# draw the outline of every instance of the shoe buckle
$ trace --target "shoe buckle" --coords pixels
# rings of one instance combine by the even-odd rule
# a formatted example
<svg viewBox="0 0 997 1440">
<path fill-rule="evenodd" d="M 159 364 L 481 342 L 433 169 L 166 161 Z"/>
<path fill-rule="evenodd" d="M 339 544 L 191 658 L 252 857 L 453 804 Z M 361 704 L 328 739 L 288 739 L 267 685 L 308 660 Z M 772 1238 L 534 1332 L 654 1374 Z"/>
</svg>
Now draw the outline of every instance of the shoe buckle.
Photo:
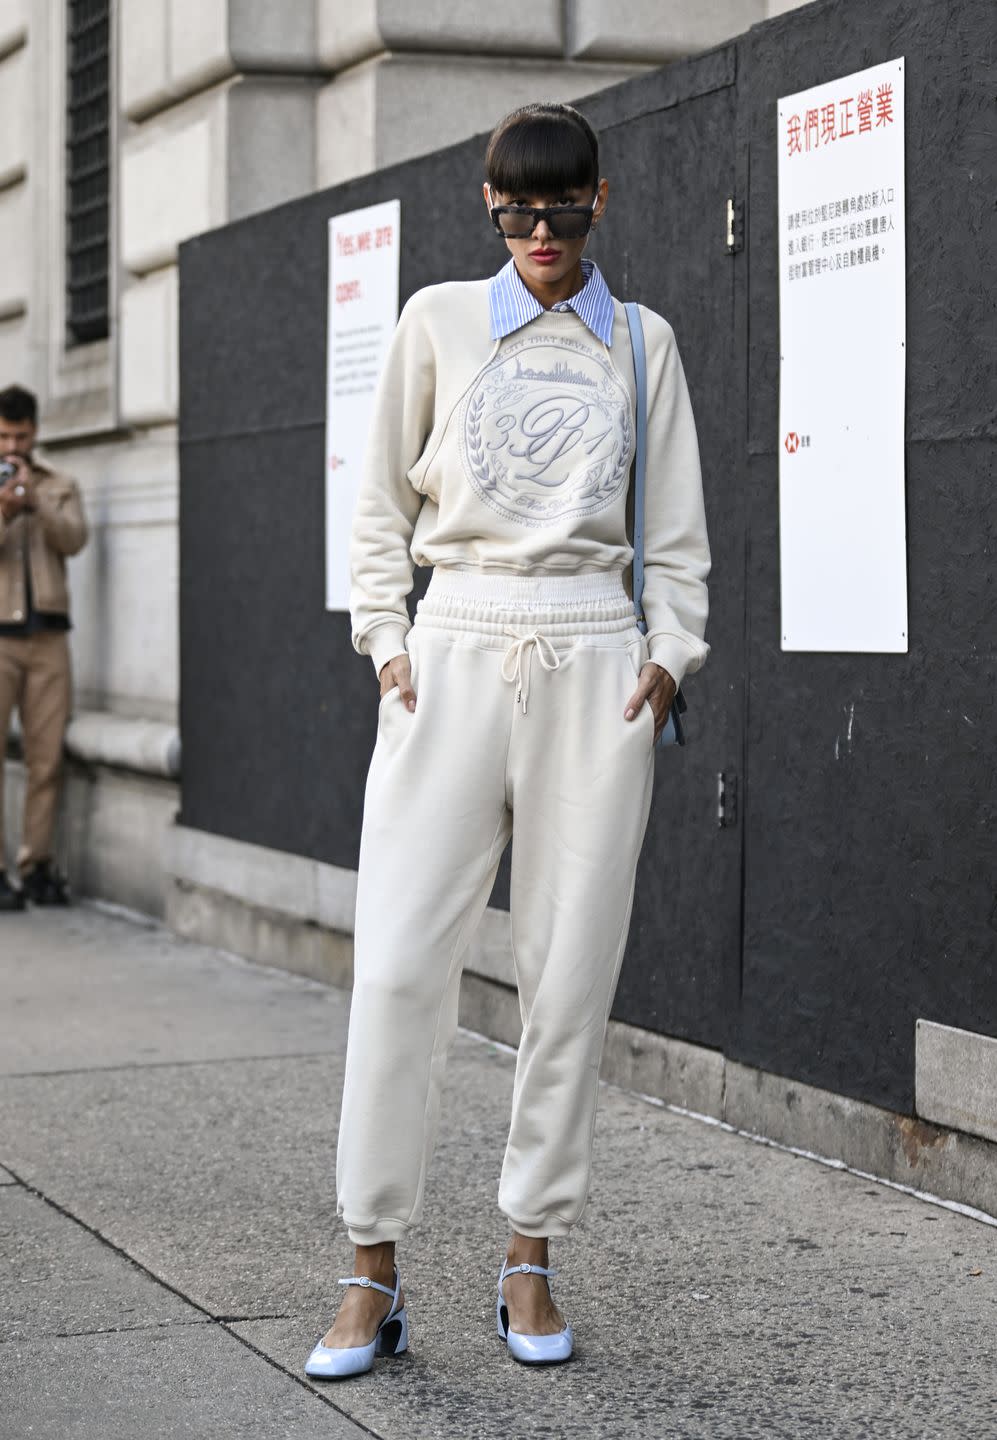
<svg viewBox="0 0 997 1440">
<path fill-rule="evenodd" d="M 518 1268 L 521 1273 L 528 1273 L 532 1270 L 532 1266 L 528 1263 L 521 1263 Z"/>
<path fill-rule="evenodd" d="M 371 1279 L 364 1275 L 363 1277 L 359 1277 L 358 1282 L 362 1288 L 369 1288 L 371 1285 Z"/>
</svg>

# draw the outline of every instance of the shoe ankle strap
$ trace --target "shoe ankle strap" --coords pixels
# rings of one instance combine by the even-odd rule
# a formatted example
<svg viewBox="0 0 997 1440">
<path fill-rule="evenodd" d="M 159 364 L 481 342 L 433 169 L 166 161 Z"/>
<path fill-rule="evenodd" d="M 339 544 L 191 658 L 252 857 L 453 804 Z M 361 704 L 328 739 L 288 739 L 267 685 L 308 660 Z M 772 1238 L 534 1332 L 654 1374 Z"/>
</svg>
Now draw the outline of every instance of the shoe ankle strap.
<svg viewBox="0 0 997 1440">
<path fill-rule="evenodd" d="M 356 1285 L 366 1289 L 372 1288 L 382 1292 L 396 1299 L 398 1292 L 397 1271 L 395 1287 L 388 1287 L 365 1276 L 356 1276 L 339 1279 L 337 1283 L 342 1286 Z"/>
<path fill-rule="evenodd" d="M 534 1273 L 546 1276 L 555 1276 L 558 1272 L 556 1268 L 547 1268 L 536 1265 L 522 1263 L 504 1267 L 498 1284 L 501 1286 L 507 1276 L 518 1273 Z"/>
</svg>

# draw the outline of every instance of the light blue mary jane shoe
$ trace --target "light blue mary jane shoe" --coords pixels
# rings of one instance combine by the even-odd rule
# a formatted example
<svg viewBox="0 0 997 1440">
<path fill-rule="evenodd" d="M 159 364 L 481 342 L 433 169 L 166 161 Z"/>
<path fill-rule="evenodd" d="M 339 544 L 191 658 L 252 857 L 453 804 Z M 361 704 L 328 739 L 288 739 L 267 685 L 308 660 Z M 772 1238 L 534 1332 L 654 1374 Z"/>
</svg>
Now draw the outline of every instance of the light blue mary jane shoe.
<svg viewBox="0 0 997 1440">
<path fill-rule="evenodd" d="M 566 1361 L 571 1356 L 573 1348 L 573 1337 L 570 1325 L 566 1325 L 561 1332 L 543 1335 L 527 1335 L 512 1331 L 509 1327 L 508 1309 L 503 1297 L 502 1285 L 508 1275 L 518 1273 L 534 1273 L 549 1277 L 557 1273 L 556 1269 L 527 1264 L 508 1266 L 503 1261 L 498 1282 L 497 1317 L 497 1329 L 499 1337 L 505 1340 L 510 1352 L 517 1361 L 526 1364 L 551 1364 Z"/>
<path fill-rule="evenodd" d="M 325 1379 L 340 1379 L 364 1373 L 371 1369 L 376 1355 L 395 1356 L 404 1352 L 408 1345 L 408 1317 L 404 1307 L 398 1308 L 400 1278 L 396 1267 L 394 1290 L 364 1276 L 339 1279 L 338 1284 L 346 1286 L 354 1285 L 375 1289 L 392 1296 L 392 1305 L 373 1338 L 367 1345 L 347 1348 L 333 1348 L 317 1344 L 305 1364 L 305 1373 L 311 1377 Z"/>
</svg>

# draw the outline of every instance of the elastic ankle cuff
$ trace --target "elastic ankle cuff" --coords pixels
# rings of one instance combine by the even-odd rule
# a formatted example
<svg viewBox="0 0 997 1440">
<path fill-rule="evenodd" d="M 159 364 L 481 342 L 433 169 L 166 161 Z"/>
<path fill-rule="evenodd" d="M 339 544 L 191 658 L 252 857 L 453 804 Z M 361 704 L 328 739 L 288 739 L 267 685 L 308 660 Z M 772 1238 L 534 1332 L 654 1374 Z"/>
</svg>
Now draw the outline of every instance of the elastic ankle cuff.
<svg viewBox="0 0 997 1440">
<path fill-rule="evenodd" d="M 355 1225 L 346 1220 L 348 1237 L 354 1245 L 368 1246 L 385 1243 L 397 1242 L 405 1237 L 410 1228 L 407 1222 L 389 1218 L 366 1225 Z"/>
<path fill-rule="evenodd" d="M 560 1238 L 569 1234 L 572 1226 L 560 1216 L 554 1214 L 528 1221 L 506 1216 L 512 1229 L 527 1238 Z"/>
</svg>

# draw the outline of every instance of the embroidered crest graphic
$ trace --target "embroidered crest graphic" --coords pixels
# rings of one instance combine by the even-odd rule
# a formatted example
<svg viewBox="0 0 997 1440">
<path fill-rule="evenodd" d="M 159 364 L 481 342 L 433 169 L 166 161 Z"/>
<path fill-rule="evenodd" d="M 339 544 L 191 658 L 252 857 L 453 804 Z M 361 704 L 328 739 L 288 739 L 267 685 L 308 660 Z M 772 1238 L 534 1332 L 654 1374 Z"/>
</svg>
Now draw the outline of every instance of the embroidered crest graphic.
<svg viewBox="0 0 997 1440">
<path fill-rule="evenodd" d="M 478 378 L 462 403 L 459 428 L 461 457 L 468 480 L 479 497 L 494 510 L 527 526 L 545 526 L 571 514 L 596 513 L 611 504 L 626 485 L 632 456 L 632 425 L 629 395 L 608 361 L 580 342 L 565 338 L 557 342 L 539 336 L 508 344 Z"/>
</svg>

